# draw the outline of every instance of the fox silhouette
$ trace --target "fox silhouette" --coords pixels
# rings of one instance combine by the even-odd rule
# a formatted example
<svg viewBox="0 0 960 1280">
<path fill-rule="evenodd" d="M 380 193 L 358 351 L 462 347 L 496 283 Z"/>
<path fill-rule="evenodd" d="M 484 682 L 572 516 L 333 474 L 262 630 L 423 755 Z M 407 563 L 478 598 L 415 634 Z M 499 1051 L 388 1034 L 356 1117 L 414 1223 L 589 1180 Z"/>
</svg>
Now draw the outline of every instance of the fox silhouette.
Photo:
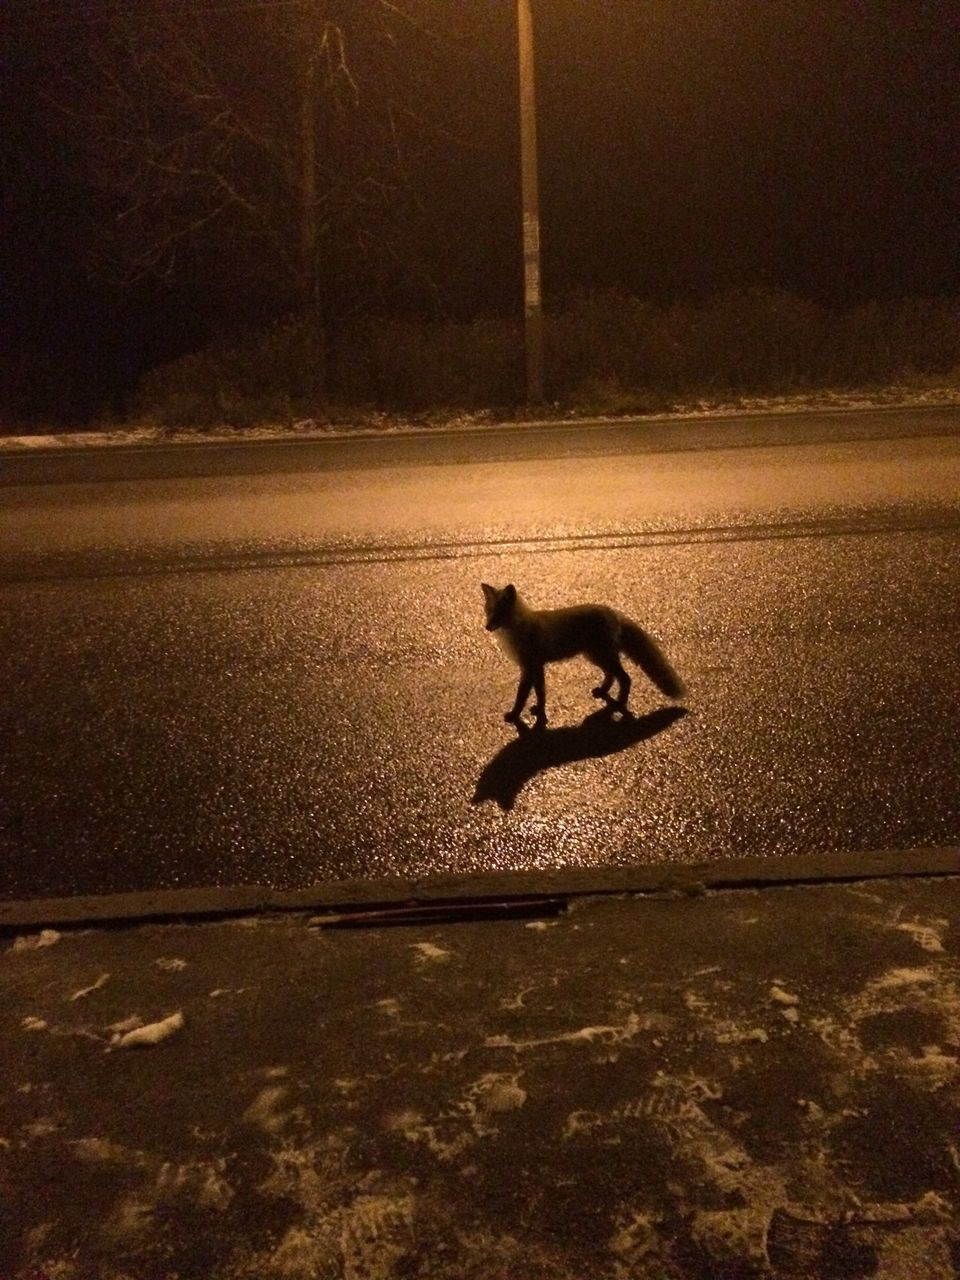
<svg viewBox="0 0 960 1280">
<path fill-rule="evenodd" d="M 652 637 L 638 624 L 615 609 L 601 604 L 581 604 L 546 610 L 531 609 L 511 582 L 501 589 L 482 582 L 487 630 L 496 634 L 521 671 L 514 707 L 503 716 L 507 722 L 519 723 L 531 690 L 537 697 L 532 710 L 537 726 L 546 725 L 544 664 L 582 655 L 603 671 L 602 683 L 592 690 L 594 696 L 624 710 L 632 683 L 619 658 L 624 653 L 637 664 L 664 695 L 677 700 L 684 695 L 684 684 Z M 609 695 L 614 680 L 619 683 L 616 700 Z"/>
</svg>

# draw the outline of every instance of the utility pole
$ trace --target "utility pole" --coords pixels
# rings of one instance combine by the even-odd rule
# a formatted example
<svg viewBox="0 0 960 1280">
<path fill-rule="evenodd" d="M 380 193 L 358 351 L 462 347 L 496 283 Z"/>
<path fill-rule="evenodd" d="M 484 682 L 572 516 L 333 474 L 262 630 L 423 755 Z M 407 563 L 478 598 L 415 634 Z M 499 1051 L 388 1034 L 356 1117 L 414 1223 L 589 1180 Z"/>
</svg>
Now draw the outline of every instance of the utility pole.
<svg viewBox="0 0 960 1280">
<path fill-rule="evenodd" d="M 518 30 L 523 231 L 526 380 L 527 401 L 531 404 L 541 403 L 544 398 L 543 347 L 543 328 L 540 265 L 540 236 L 532 17 L 530 0 L 518 0 Z"/>
<path fill-rule="evenodd" d="M 311 391 L 315 394 L 327 390 L 323 356 L 327 339 L 322 329 L 319 260 L 319 229 L 317 195 L 318 108 L 319 104 L 319 67 L 320 14 L 316 0 L 307 6 L 299 56 L 299 98 L 300 102 L 298 215 L 299 219 L 299 301 L 309 322 L 311 343 L 313 348 L 310 381 Z"/>
</svg>

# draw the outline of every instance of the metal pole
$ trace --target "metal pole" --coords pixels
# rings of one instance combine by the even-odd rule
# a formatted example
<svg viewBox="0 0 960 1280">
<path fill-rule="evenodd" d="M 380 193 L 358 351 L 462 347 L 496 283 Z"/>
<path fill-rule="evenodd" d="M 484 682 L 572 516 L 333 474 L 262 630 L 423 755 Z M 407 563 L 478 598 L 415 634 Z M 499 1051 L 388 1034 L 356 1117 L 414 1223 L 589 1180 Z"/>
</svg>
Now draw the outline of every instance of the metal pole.
<svg viewBox="0 0 960 1280">
<path fill-rule="evenodd" d="M 526 368 L 526 387 L 528 404 L 542 403 L 544 396 L 543 353 L 543 331 L 540 268 L 540 244 L 532 16 L 529 0 L 518 0 L 518 28 L 523 236 Z"/>
</svg>

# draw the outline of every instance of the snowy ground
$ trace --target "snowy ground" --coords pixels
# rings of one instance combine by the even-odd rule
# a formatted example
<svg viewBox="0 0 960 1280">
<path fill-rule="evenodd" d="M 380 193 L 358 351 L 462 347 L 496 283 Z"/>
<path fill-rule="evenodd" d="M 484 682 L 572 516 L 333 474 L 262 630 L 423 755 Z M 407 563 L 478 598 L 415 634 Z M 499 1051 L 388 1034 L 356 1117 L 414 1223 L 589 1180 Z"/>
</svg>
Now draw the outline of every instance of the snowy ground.
<svg viewBox="0 0 960 1280">
<path fill-rule="evenodd" d="M 622 421 L 624 415 L 595 415 L 582 417 L 557 409 L 556 414 L 510 423 L 487 411 L 424 419 L 370 415 L 356 421 L 330 423 L 308 418 L 288 424 L 267 424 L 255 427 L 189 428 L 176 429 L 152 425 L 113 426 L 95 430 L 56 433 L 6 434 L 0 424 L 0 450 L 33 450 L 201 442 L 324 438 L 334 436 L 416 433 L 433 430 L 480 430 L 491 425 L 524 427 L 550 422 L 579 420 L 586 424 Z M 625 415 L 630 421 L 653 421 L 884 408 L 960 405 L 960 389 L 950 386 L 915 388 L 892 386 L 868 391 L 821 391 L 788 396 L 756 396 L 714 401 L 694 400 L 667 412 Z"/>
<path fill-rule="evenodd" d="M 903 875 L 841 884 L 689 891 L 655 896 L 577 897 L 536 919 L 442 920 L 408 927 L 339 929 L 297 913 L 116 929 L 51 930 L 0 943 L 0 1042 L 6 1087 L 0 1097 L 0 1148 L 6 1213 L 0 1239 L 0 1276 L 69 1279 L 214 1275 L 221 1280 L 307 1280 L 318 1275 L 373 1280 L 715 1280 L 719 1277 L 873 1277 L 877 1280 L 952 1280 L 960 1253 L 960 968 L 955 923 L 960 913 L 960 879 Z"/>
</svg>

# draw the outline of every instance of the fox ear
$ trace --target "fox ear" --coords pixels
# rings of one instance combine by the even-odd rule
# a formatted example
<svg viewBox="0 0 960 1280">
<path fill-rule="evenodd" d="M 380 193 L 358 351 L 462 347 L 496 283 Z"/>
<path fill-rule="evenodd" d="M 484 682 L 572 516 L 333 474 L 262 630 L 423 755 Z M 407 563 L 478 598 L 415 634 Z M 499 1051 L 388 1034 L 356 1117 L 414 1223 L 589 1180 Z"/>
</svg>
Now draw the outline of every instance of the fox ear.
<svg viewBox="0 0 960 1280">
<path fill-rule="evenodd" d="M 495 588 L 486 583 L 481 583 L 482 591 L 486 600 L 490 601 L 496 598 L 497 594 L 498 594 Z"/>
<path fill-rule="evenodd" d="M 502 594 L 509 602 L 512 605 L 517 596 L 517 591 L 515 586 L 511 582 L 504 587 Z"/>
</svg>

